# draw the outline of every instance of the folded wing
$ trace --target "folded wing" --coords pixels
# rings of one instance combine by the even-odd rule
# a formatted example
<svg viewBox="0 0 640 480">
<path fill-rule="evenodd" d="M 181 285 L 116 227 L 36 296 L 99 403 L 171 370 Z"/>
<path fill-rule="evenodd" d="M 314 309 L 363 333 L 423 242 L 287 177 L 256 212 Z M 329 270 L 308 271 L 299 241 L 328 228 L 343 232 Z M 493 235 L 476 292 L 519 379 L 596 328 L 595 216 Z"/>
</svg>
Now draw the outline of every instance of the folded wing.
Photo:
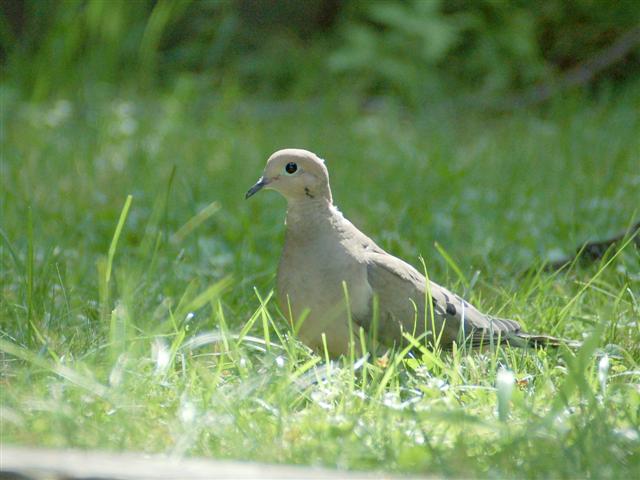
<svg viewBox="0 0 640 480">
<path fill-rule="evenodd" d="M 425 277 L 413 267 L 405 262 L 381 250 L 369 252 L 366 258 L 368 281 L 378 301 L 378 323 L 377 328 L 379 339 L 385 343 L 389 344 L 402 342 L 402 331 L 407 332 L 417 337 L 427 331 L 429 341 L 439 337 L 442 348 L 450 348 L 454 340 L 460 344 L 464 341 L 473 346 L 489 345 L 498 341 L 520 343 L 515 341 L 520 333 L 520 325 L 515 321 L 496 318 L 483 314 L 465 300 L 433 282 L 429 282 L 429 292 Z M 371 329 L 373 320 L 373 307 L 368 318 L 358 319 L 365 329 Z M 430 309 L 424 309 L 429 297 L 433 308 L 433 318 Z"/>
</svg>

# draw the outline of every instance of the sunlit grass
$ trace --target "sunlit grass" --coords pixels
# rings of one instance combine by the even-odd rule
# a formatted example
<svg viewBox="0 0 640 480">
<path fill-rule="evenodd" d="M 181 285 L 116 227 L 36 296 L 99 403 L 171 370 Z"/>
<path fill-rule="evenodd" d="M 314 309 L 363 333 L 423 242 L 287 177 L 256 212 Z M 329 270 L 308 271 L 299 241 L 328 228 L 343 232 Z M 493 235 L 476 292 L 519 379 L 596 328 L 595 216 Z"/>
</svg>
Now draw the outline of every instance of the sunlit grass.
<svg viewBox="0 0 640 480">
<path fill-rule="evenodd" d="M 348 102 L 323 102 L 276 112 L 229 95 L 209 96 L 186 82 L 175 91 L 150 98 L 98 97 L 83 101 L 60 100 L 41 105 L 26 104 L 8 90 L 2 91 L 2 221 L 0 324 L 2 441 L 9 443 L 141 451 L 397 471 L 420 471 L 460 476 L 529 477 L 626 477 L 640 468 L 640 254 L 631 243 L 593 266 L 577 265 L 554 275 L 537 269 L 554 249 L 570 253 L 580 241 L 622 230 L 638 215 L 640 180 L 639 89 L 633 86 L 606 99 L 564 99 L 538 112 L 518 112 L 502 118 L 427 112 L 409 118 L 390 107 L 366 114 Z M 580 349 L 523 350 L 506 348 L 436 354 L 421 348 L 332 362 L 310 352 L 289 334 L 292 326 L 273 300 L 274 272 L 282 242 L 284 201 L 266 193 L 248 203 L 242 199 L 272 151 L 287 146 L 308 147 L 327 159 L 337 204 L 345 214 L 386 249 L 418 266 L 422 255 L 431 278 L 456 290 L 485 310 L 520 321 L 527 331 L 552 334 L 582 341 Z"/>
</svg>

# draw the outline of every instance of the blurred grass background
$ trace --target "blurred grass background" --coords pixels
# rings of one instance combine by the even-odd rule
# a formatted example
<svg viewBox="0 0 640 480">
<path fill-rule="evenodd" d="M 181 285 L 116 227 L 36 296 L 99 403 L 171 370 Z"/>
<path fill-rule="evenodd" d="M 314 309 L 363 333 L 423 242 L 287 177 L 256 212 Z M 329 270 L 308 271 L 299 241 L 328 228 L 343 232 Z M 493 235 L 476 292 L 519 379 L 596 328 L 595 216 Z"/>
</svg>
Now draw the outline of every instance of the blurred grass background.
<svg viewBox="0 0 640 480">
<path fill-rule="evenodd" d="M 388 96 L 399 99 L 413 108 L 466 94 L 495 97 L 542 82 L 551 82 L 563 73 L 594 60 L 602 51 L 639 27 L 640 9 L 634 0 L 611 2 L 592 0 L 547 0 L 538 4 L 528 2 L 411 0 L 407 1 L 309 0 L 304 2 L 268 0 L 87 1 L 9 0 L 2 3 L 2 57 L 7 77 L 30 97 L 37 100 L 99 88 L 172 88 L 186 76 L 213 94 L 233 85 L 244 94 L 264 93 L 269 99 L 325 96 L 328 90 L 348 89 L 351 94 Z M 620 58 L 598 74 L 598 78 L 618 85 L 639 74 L 638 48 L 628 48 Z"/>
<path fill-rule="evenodd" d="M 2 442 L 133 450 L 461 476 L 556 477 L 623 477 L 639 470 L 640 256 L 632 244 L 593 266 L 578 266 L 560 275 L 523 272 L 588 240 L 616 233 L 637 220 L 640 203 L 640 5 L 635 1 L 363 1 L 40 1 L 1 2 L 0 163 L 0 321 Z M 268 193 L 243 201 L 271 151 L 290 146 L 309 148 L 328 160 L 336 202 L 345 215 L 386 249 L 416 265 L 423 254 L 432 278 L 467 296 L 485 310 L 518 319 L 528 330 L 590 340 L 578 353 L 500 351 L 495 354 L 393 357 L 387 366 L 367 361 L 355 374 L 348 362 L 327 365 L 286 335 L 286 322 L 269 299 L 283 234 L 284 200 Z M 496 419 L 496 377 L 501 367 L 513 372 L 518 382 L 507 423 Z M 437 242 L 462 269 L 459 276 L 433 243 Z"/>
</svg>

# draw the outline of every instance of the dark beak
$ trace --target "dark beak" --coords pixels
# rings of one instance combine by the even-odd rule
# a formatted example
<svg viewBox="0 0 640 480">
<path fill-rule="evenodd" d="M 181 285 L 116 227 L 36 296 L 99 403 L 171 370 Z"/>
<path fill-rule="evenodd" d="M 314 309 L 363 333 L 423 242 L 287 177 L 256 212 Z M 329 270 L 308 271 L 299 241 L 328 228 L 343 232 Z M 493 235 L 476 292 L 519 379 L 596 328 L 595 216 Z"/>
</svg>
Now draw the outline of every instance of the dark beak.
<svg viewBox="0 0 640 480">
<path fill-rule="evenodd" d="M 260 190 L 268 183 L 264 178 L 265 177 L 260 177 L 260 178 L 247 192 L 245 196 L 245 199 L 247 199 L 256 193 Z"/>
</svg>

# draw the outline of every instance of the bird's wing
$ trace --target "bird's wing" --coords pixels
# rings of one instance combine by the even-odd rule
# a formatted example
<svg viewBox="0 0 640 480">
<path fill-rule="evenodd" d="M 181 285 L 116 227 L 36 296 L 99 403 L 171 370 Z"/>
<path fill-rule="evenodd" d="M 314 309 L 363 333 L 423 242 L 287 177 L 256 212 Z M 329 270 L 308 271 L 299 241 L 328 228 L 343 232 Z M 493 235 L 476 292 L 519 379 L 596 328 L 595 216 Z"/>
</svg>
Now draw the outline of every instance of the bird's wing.
<svg viewBox="0 0 640 480">
<path fill-rule="evenodd" d="M 429 282 L 429 291 L 426 290 L 426 278 L 409 264 L 377 248 L 366 256 L 368 281 L 378 301 L 378 335 L 384 343 L 402 342 L 402 330 L 417 337 L 426 331 L 435 332 L 435 338 L 440 338 L 440 344 L 446 348 L 454 342 L 468 341 L 471 345 L 489 344 L 499 337 L 503 342 L 510 336 L 520 331 L 520 326 L 516 321 L 497 319 L 483 314 L 465 300 L 433 282 Z M 374 315 L 372 307 L 371 315 L 364 321 L 366 329 L 371 329 Z M 429 308 L 425 313 L 425 303 L 430 297 L 433 307 L 433 317 Z"/>
</svg>

